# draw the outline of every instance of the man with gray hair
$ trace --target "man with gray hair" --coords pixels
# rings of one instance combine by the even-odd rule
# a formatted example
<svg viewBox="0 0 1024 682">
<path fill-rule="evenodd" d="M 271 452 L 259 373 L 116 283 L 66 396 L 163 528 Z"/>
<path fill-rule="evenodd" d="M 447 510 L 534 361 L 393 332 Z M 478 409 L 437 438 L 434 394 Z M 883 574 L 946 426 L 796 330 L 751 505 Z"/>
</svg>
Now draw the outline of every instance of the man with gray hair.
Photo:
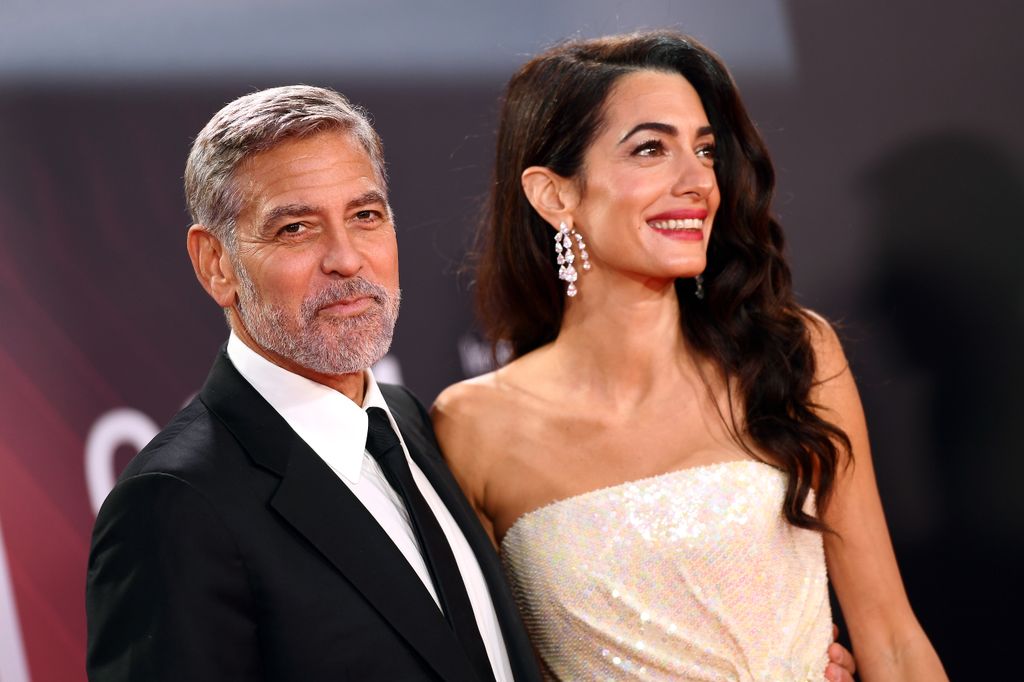
<svg viewBox="0 0 1024 682">
<path fill-rule="evenodd" d="M 226 314 L 232 331 L 199 395 L 130 463 L 100 510 L 94 530 L 87 583 L 88 671 L 90 680 L 459 680 L 540 680 L 540 675 L 492 546 L 441 459 L 424 408 L 401 387 L 377 384 L 369 368 L 389 349 L 399 306 L 397 250 L 380 141 L 363 112 L 332 90 L 301 85 L 258 91 L 229 103 L 206 125 L 193 144 L 185 174 L 186 196 L 193 219 L 186 244 L 198 280 Z"/>
</svg>

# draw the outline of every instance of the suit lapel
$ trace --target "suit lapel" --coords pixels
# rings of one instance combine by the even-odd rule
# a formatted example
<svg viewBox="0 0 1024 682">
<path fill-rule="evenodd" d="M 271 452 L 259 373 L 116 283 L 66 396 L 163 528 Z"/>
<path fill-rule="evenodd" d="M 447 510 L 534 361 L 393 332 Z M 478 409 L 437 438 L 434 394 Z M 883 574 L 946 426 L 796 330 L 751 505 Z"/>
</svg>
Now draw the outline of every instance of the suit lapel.
<svg viewBox="0 0 1024 682">
<path fill-rule="evenodd" d="M 225 424 L 256 463 L 280 476 L 281 481 L 269 504 L 299 533 L 308 540 L 418 653 L 444 680 L 472 680 L 474 676 L 465 655 L 440 611 L 405 558 L 369 512 L 323 461 L 291 429 L 283 419 L 238 373 L 225 354 L 220 353 L 201 396 L 203 401 Z"/>
<path fill-rule="evenodd" d="M 403 389 L 382 385 L 382 391 L 403 436 L 410 455 L 424 473 L 453 516 L 473 550 L 488 586 L 509 655 L 515 679 L 519 681 L 541 680 L 534 652 L 503 571 L 498 554 L 454 478 L 444 462 L 432 433 L 425 428 L 429 422 L 421 407 Z"/>
<path fill-rule="evenodd" d="M 463 652 L 439 609 L 405 558 L 365 508 L 315 453 L 292 455 L 285 477 L 270 504 L 324 555 L 429 663 L 445 680 L 468 680 L 474 677 Z"/>
</svg>

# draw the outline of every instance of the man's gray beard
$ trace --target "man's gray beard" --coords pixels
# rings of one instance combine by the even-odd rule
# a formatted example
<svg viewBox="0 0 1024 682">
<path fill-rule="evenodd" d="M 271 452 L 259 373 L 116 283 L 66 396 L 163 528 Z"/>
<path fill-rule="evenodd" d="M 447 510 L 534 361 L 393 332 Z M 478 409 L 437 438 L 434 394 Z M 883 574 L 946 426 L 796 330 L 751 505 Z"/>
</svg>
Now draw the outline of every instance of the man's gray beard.
<svg viewBox="0 0 1024 682">
<path fill-rule="evenodd" d="M 359 277 L 336 281 L 303 301 L 298 314 L 294 316 L 284 309 L 265 301 L 242 265 L 236 262 L 234 266 L 240 282 L 238 309 L 247 332 L 259 346 L 312 371 L 328 375 L 355 373 L 371 367 L 386 354 L 390 347 L 400 304 L 400 289 L 390 292 L 384 287 Z M 371 296 L 374 302 L 365 312 L 351 317 L 318 316 L 319 310 L 335 302 L 355 296 Z"/>
</svg>

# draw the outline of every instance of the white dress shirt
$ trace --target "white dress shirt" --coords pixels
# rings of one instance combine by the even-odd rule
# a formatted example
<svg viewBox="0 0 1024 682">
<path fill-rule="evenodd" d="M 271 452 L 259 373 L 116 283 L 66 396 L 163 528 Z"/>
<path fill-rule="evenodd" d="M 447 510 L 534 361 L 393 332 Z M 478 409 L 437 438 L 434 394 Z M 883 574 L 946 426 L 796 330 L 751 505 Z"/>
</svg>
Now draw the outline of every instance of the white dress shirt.
<svg viewBox="0 0 1024 682">
<path fill-rule="evenodd" d="M 415 482 L 448 540 L 463 578 L 483 641 L 497 682 L 513 682 L 508 655 L 488 588 L 472 549 L 445 505 L 415 462 L 409 457 L 406 445 L 371 371 L 366 369 L 363 406 L 358 406 L 342 393 L 284 369 L 255 352 L 232 332 L 227 343 L 227 356 L 239 372 L 282 417 L 295 432 L 332 470 L 366 508 L 402 553 L 440 608 L 436 592 L 402 499 L 387 481 L 377 462 L 365 449 L 368 426 L 367 407 L 378 407 L 384 410 L 400 441 Z"/>
</svg>

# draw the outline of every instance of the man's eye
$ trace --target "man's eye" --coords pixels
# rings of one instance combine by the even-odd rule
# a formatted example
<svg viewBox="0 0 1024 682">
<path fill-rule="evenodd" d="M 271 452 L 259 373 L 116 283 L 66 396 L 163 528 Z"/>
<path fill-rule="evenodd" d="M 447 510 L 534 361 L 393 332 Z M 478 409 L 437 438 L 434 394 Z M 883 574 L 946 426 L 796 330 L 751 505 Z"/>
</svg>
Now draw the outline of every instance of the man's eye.
<svg viewBox="0 0 1024 682">
<path fill-rule="evenodd" d="M 363 210 L 356 213 L 355 216 L 356 219 L 362 221 L 374 220 L 380 217 L 380 212 L 373 210 Z"/>
<path fill-rule="evenodd" d="M 278 234 L 295 234 L 299 233 L 304 229 L 304 225 L 301 223 L 292 223 L 287 225 L 286 225 L 279 230 Z"/>
</svg>

